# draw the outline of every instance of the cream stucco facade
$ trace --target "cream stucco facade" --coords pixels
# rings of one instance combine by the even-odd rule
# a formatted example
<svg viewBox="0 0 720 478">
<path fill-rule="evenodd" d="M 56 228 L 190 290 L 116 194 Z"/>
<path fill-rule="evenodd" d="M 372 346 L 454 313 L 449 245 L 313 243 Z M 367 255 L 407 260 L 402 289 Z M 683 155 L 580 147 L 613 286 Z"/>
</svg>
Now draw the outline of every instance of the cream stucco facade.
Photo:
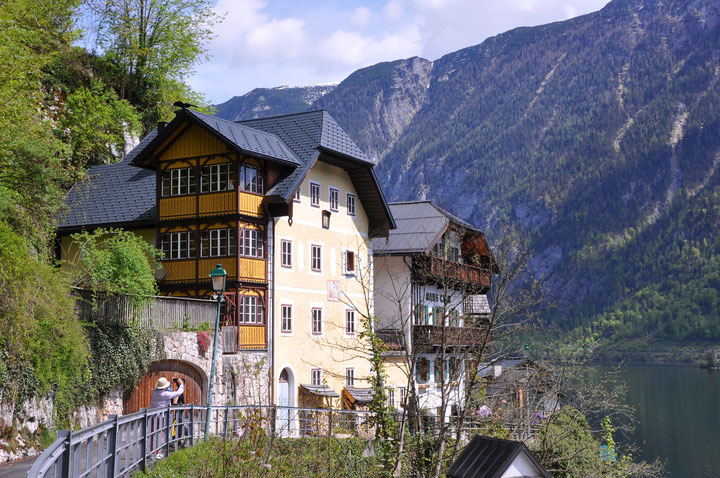
<svg viewBox="0 0 720 478">
<path fill-rule="evenodd" d="M 281 373 L 289 385 L 285 404 L 289 406 L 309 406 L 299 399 L 300 384 L 327 385 L 340 396 L 347 383 L 348 368 L 353 370 L 355 387 L 368 387 L 367 377 L 370 373 L 370 363 L 367 359 L 367 349 L 359 339 L 363 318 L 372 313 L 372 257 L 368 235 L 369 221 L 348 174 L 343 168 L 317 161 L 301 184 L 299 200 L 295 198 L 291 217 L 279 217 L 274 220 L 273 235 L 272 293 L 273 393 L 275 403 L 279 403 Z M 347 333 L 347 313 L 354 313 L 354 333 Z M 355 215 L 348 212 L 348 194 L 354 198 Z M 311 188 L 319 192 L 319 205 L 312 205 Z M 341 406 L 341 398 L 333 398 L 324 405 Z M 328 228 L 323 227 L 323 215 L 330 211 Z M 313 248 L 319 252 L 320 265 L 313 261 Z M 352 258 L 349 272 L 346 251 L 352 251 Z M 337 207 L 331 203 L 331 194 L 337 195 Z"/>
</svg>

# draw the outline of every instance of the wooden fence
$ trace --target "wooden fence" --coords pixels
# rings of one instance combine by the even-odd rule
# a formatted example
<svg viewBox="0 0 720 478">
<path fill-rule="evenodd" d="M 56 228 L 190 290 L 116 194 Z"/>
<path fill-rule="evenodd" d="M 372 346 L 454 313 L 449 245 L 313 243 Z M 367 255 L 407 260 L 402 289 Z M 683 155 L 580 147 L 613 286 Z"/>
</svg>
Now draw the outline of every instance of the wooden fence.
<svg viewBox="0 0 720 478">
<path fill-rule="evenodd" d="M 204 324 L 213 325 L 216 319 L 217 307 L 217 302 L 212 300 L 184 298 L 154 296 L 143 306 L 137 308 L 127 296 L 104 294 L 81 289 L 74 289 L 76 314 L 80 320 L 107 323 L 126 323 L 135 322 L 142 326 L 151 327 L 163 330 L 181 329 L 187 326 L 197 328 Z"/>
</svg>

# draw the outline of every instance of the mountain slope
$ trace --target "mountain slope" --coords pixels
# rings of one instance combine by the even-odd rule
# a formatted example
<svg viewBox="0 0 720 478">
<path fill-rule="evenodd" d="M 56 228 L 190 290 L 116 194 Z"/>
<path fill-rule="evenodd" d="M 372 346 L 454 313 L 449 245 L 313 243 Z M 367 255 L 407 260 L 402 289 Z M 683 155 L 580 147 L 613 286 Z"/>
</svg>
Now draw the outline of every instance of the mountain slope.
<svg viewBox="0 0 720 478">
<path fill-rule="evenodd" d="M 313 102 L 334 89 L 336 85 L 314 85 L 302 87 L 292 87 L 284 86 L 272 88 L 257 88 L 241 96 L 236 96 L 225 102 L 214 106 L 216 110 L 216 115 L 227 120 L 244 119 L 252 119 L 306 111 Z"/>
</svg>

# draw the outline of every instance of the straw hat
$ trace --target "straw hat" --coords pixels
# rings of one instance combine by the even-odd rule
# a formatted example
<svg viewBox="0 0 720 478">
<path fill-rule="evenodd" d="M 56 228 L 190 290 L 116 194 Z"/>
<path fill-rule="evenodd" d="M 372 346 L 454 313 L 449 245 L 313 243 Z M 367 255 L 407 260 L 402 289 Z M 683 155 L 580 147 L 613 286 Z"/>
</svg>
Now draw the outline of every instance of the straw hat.
<svg viewBox="0 0 720 478">
<path fill-rule="evenodd" d="M 160 390 L 161 389 L 165 389 L 169 387 L 170 383 L 165 377 L 161 377 L 158 381 L 155 388 Z"/>
</svg>

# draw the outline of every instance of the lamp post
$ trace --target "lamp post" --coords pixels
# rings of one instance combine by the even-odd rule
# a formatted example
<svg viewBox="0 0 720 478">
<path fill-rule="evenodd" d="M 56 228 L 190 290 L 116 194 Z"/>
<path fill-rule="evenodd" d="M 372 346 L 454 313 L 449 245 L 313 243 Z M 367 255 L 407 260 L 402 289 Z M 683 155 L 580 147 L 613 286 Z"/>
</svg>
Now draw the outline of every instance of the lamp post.
<svg viewBox="0 0 720 478">
<path fill-rule="evenodd" d="M 211 271 L 210 275 L 213 289 L 217 297 L 217 313 L 215 325 L 215 332 L 213 340 L 213 348 L 209 388 L 207 404 L 207 414 L 205 424 L 205 435 L 207 439 L 209 434 L 212 409 L 214 385 L 215 378 L 216 362 L 217 342 L 219 330 L 220 311 L 223 300 L 223 293 L 225 289 L 227 274 L 220 264 L 217 264 L 215 269 Z"/>
</svg>

